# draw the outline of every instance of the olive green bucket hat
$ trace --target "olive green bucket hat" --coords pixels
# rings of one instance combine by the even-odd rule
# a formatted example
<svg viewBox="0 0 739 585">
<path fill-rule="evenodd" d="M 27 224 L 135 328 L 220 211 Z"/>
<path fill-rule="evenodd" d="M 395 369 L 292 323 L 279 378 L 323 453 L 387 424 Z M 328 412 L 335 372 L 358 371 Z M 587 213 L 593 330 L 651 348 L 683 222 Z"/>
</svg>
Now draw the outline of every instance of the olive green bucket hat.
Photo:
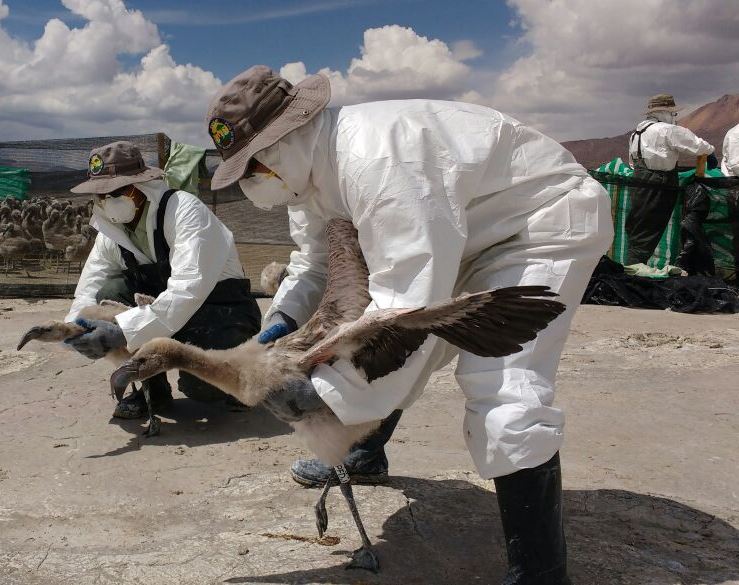
<svg viewBox="0 0 739 585">
<path fill-rule="evenodd" d="M 130 184 L 139 183 L 161 178 L 164 176 L 164 172 L 159 168 L 147 166 L 138 148 L 129 141 L 119 141 L 91 150 L 88 166 L 88 180 L 72 188 L 71 191 L 75 193 L 91 193 L 98 194 L 109 193 L 119 188 Z"/>
<path fill-rule="evenodd" d="M 669 94 L 658 94 L 650 98 L 645 113 L 648 114 L 655 111 L 662 111 L 677 112 L 683 109 L 677 107 L 673 96 Z"/>
<path fill-rule="evenodd" d="M 288 134 L 306 124 L 325 108 L 331 98 L 329 79 L 321 74 L 310 76 L 295 86 L 264 65 L 257 65 L 243 72 L 230 81 L 211 102 L 207 116 L 208 132 L 223 159 L 216 170 L 211 182 L 211 189 L 223 188 L 236 182 L 243 177 L 250 159 L 258 152 L 271 146 Z"/>
</svg>

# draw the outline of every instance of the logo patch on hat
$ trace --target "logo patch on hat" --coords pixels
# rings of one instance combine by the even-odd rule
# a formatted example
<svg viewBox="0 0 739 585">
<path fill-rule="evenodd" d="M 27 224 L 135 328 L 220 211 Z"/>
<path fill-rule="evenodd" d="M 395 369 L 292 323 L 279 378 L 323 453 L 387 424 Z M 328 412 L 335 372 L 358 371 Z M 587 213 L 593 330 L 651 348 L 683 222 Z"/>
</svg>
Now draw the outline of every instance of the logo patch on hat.
<svg viewBox="0 0 739 585">
<path fill-rule="evenodd" d="M 91 175 L 96 176 L 102 172 L 104 168 L 104 163 L 102 159 L 98 154 L 94 154 L 89 161 L 89 171 Z"/>
<path fill-rule="evenodd" d="M 235 135 L 233 125 L 228 120 L 221 118 L 212 118 L 208 127 L 209 133 L 215 144 L 219 149 L 226 150 L 232 147 L 235 141 Z"/>
</svg>

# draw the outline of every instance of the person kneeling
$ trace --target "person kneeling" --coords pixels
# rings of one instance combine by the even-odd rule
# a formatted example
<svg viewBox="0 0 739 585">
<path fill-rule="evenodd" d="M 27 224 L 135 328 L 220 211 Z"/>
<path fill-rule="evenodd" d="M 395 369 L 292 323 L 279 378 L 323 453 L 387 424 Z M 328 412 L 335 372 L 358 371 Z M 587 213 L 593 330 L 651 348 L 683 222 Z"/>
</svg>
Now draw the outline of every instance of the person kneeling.
<svg viewBox="0 0 739 585">
<path fill-rule="evenodd" d="M 146 166 L 140 151 L 130 142 L 120 141 L 92 150 L 89 161 L 88 180 L 73 188 L 72 192 L 94 194 L 94 211 L 90 223 L 99 233 L 81 274 L 72 307 L 65 321 L 74 321 L 83 307 L 110 300 L 133 306 L 135 292 L 156 297 L 150 305 L 135 307 L 116 316 L 116 324 L 100 321 L 86 321 L 89 332 L 66 342 L 91 360 L 102 357 L 111 350 L 125 346 L 132 352 L 154 337 L 169 337 L 207 349 L 226 349 L 240 345 L 260 329 L 261 315 L 239 260 L 232 234 L 198 198 L 186 192 L 168 189 L 161 169 Z M 178 389 L 189 398 L 200 401 L 218 401 L 227 398 L 221 391 L 189 374 L 180 372 Z M 154 412 L 160 412 L 172 403 L 172 393 L 165 374 L 161 374 L 143 382 L 150 392 Z M 139 390 L 126 397 L 116 406 L 113 416 L 121 418 L 139 418 L 147 414 L 143 391 Z"/>
</svg>

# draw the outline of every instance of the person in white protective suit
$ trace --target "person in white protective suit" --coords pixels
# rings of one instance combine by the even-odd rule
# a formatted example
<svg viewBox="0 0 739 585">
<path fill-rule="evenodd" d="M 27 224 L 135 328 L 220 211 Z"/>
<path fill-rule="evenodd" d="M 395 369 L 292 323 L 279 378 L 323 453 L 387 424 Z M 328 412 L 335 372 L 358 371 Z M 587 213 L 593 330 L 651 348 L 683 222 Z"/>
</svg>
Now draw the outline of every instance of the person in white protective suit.
<svg viewBox="0 0 739 585">
<path fill-rule="evenodd" d="M 722 151 L 721 170 L 724 175 L 729 176 L 734 176 L 739 177 L 739 123 L 737 125 L 728 130 L 723 141 Z"/>
<path fill-rule="evenodd" d="M 638 124 L 629 141 L 629 158 L 634 170 L 634 178 L 643 183 L 630 188 L 631 206 L 625 227 L 628 239 L 627 265 L 646 263 L 652 255 L 672 215 L 679 191 L 677 164 L 680 154 L 693 156 L 712 155 L 714 147 L 688 129 L 675 124 L 678 110 L 672 95 L 660 94 L 650 98 L 643 121 Z M 716 161 L 714 156 L 709 167 L 715 166 Z"/>
<path fill-rule="evenodd" d="M 93 214 L 89 224 L 99 232 L 81 274 L 67 321 L 77 321 L 89 329 L 88 333 L 67 341 L 70 346 L 91 359 L 103 357 L 108 351 L 125 346 L 131 352 L 155 337 L 170 337 L 208 349 L 223 349 L 237 346 L 259 331 L 261 315 L 238 257 L 232 234 L 201 201 L 187 192 L 169 189 L 159 168 L 146 166 L 140 151 L 130 142 L 120 141 L 92 150 L 89 161 L 88 180 L 73 188 L 73 192 L 94 194 Z M 77 320 L 81 308 L 109 299 L 134 306 L 134 293 L 148 294 L 156 298 L 150 305 L 135 307 L 116 316 L 116 323 Z M 223 400 L 227 396 L 216 388 L 182 371 L 177 386 L 188 397 L 203 401 Z M 141 383 L 150 391 L 153 409 L 160 412 L 173 401 L 166 375 L 161 374 Z M 115 408 L 114 417 L 139 418 L 148 412 L 141 388 L 122 400 Z"/>
<path fill-rule="evenodd" d="M 558 453 L 563 440 L 564 413 L 553 405 L 555 373 L 571 320 L 594 267 L 611 242 L 613 230 L 607 193 L 559 143 L 495 110 L 465 103 L 424 100 L 389 101 L 326 109 L 330 94 L 328 79 L 317 74 L 294 86 L 265 66 L 256 66 L 235 77 L 212 101 L 207 118 L 209 131 L 223 158 L 211 181 L 215 190 L 236 183 L 257 207 L 288 204 L 291 235 L 300 249 L 292 254 L 287 273 L 266 315 L 259 341 L 268 342 L 304 323 L 315 310 L 325 284 L 327 261 L 324 227 L 332 217 L 352 220 L 369 270 L 370 312 L 376 308 L 417 307 L 465 292 L 516 285 L 549 285 L 569 309 L 518 354 L 495 360 L 460 352 L 456 377 L 466 397 L 464 436 L 477 469 L 483 478 L 494 478 L 508 545 L 510 570 L 505 583 L 568 583 L 561 511 L 561 482 Z M 353 450 L 346 463 L 352 478 L 387 474 L 384 447 L 400 415 L 421 393 L 431 373 L 453 359 L 454 349 L 436 338 L 427 340 L 398 371 L 368 384 L 350 363 L 341 362 L 317 367 L 303 392 L 316 393 L 346 425 L 385 418 L 379 431 Z M 319 485 L 329 473 L 316 461 L 294 464 L 293 477 L 305 485 Z"/>
</svg>

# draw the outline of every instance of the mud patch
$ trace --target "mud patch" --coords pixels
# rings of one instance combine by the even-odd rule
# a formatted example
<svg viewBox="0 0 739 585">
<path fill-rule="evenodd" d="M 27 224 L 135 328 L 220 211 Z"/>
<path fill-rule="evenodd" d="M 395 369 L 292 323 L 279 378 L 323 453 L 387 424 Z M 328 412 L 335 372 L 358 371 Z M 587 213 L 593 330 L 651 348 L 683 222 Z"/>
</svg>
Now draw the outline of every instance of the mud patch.
<svg viewBox="0 0 739 585">
<path fill-rule="evenodd" d="M 11 353 L 0 351 L 0 376 L 23 370 L 41 362 L 45 359 L 40 355 L 34 352 L 15 351 Z"/>
<path fill-rule="evenodd" d="M 697 346 L 712 349 L 719 349 L 724 346 L 723 342 L 717 338 L 709 336 L 692 335 L 684 336 L 671 334 L 660 332 L 644 332 L 638 333 L 630 334 L 618 340 L 618 344 L 622 347 L 630 349 L 656 348 L 675 349 L 680 349 L 687 345 Z"/>
<path fill-rule="evenodd" d="M 739 356 L 739 330 L 728 328 L 722 331 L 714 330 L 684 334 L 655 331 L 629 333 L 622 335 L 602 338 L 574 346 L 570 345 L 563 353 L 558 372 L 563 375 L 577 375 L 586 370 L 597 366 L 611 368 L 618 370 L 631 370 L 647 367 L 657 367 L 664 369 L 687 368 L 691 370 L 726 366 L 735 362 Z"/>
</svg>

